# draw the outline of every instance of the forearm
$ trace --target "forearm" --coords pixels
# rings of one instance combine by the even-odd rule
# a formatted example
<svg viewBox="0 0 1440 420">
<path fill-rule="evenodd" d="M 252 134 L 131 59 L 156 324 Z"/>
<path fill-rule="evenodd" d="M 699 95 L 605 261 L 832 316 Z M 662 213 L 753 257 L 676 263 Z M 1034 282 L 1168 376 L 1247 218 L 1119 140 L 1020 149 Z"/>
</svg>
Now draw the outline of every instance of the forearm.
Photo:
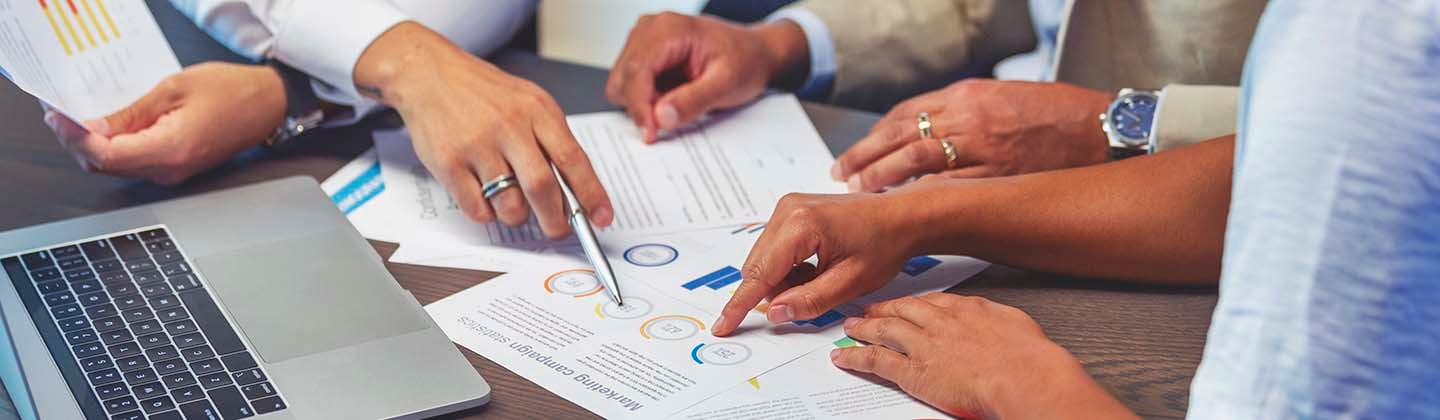
<svg viewBox="0 0 1440 420">
<path fill-rule="evenodd" d="M 936 226 L 920 245 L 924 252 L 968 255 L 998 263 L 1038 270 L 1075 275 L 1186 284 L 1212 284 L 1218 280 L 1229 200 L 1234 138 L 1230 136 L 1179 150 L 1097 166 L 980 181 L 944 181 L 956 184 L 935 198 L 916 204 L 928 226 Z"/>
</svg>

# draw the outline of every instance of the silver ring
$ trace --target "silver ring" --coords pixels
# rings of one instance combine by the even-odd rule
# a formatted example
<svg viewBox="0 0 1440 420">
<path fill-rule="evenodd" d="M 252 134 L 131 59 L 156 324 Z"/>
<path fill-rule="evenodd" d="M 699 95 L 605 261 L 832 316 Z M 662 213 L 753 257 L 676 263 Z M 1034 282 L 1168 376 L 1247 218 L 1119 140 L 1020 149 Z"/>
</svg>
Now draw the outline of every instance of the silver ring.
<svg viewBox="0 0 1440 420">
<path fill-rule="evenodd" d="M 491 180 L 486 182 L 482 185 L 483 195 L 487 200 L 498 194 L 506 189 L 518 185 L 514 176 L 510 174 L 506 174 L 497 177 Z"/>
<path fill-rule="evenodd" d="M 928 139 L 932 137 L 932 125 L 929 114 L 926 112 L 920 112 L 918 118 L 917 124 L 920 133 L 921 139 Z"/>
</svg>

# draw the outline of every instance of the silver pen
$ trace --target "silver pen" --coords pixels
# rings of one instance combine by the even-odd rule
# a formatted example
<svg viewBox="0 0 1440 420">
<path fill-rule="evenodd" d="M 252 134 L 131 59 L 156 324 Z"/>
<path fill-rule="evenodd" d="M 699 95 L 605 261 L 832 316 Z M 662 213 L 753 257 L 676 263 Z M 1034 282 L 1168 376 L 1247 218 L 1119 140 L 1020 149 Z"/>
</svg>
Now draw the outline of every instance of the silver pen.
<svg viewBox="0 0 1440 420">
<path fill-rule="evenodd" d="M 589 222 L 586 212 L 571 188 L 555 166 L 551 163 L 551 168 L 562 191 L 568 212 L 567 216 L 584 253 L 594 268 L 595 273 L 610 296 L 618 305 L 624 305 L 615 275 L 600 245 L 594 229 Z"/>
</svg>

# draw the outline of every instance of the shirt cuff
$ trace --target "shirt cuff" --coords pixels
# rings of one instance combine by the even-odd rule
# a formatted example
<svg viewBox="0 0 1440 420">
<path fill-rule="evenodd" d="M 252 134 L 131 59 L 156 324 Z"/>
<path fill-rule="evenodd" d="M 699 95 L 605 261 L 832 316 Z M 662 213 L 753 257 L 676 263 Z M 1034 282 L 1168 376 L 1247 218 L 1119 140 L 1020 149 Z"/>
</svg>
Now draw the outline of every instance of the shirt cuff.
<svg viewBox="0 0 1440 420">
<path fill-rule="evenodd" d="M 771 23 L 782 19 L 792 21 L 800 27 L 806 38 L 810 57 L 810 72 L 806 80 L 796 93 L 801 99 L 816 100 L 824 100 L 833 83 L 837 65 L 835 46 L 825 23 L 812 11 L 797 7 L 787 7 L 772 14 L 764 20 Z"/>
<path fill-rule="evenodd" d="M 353 70 L 360 57 L 372 42 L 389 29 L 407 19 L 405 14 L 386 1 L 312 1 L 295 1 L 287 12 L 288 17 L 277 32 L 274 53 L 275 58 L 307 73 L 338 91 L 342 96 L 352 98 L 352 102 L 358 102 L 362 98 L 354 84 Z"/>
<path fill-rule="evenodd" d="M 1152 129 L 1154 143 L 1153 152 L 1161 152 L 1235 133 L 1238 114 L 1239 88 L 1231 86 L 1204 86 L 1171 84 L 1165 87 L 1161 92 Z"/>
</svg>

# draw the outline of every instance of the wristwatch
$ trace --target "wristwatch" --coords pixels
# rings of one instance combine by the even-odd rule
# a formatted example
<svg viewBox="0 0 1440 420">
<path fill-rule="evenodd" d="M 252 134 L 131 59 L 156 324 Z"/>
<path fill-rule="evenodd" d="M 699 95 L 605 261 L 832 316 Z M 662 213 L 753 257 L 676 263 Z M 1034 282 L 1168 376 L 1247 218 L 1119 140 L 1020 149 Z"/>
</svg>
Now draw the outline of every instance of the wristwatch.
<svg viewBox="0 0 1440 420">
<path fill-rule="evenodd" d="M 1153 126 L 1160 97 L 1159 92 L 1135 90 L 1126 88 L 1120 91 L 1116 98 L 1099 117 L 1102 123 L 1102 129 L 1108 138 L 1112 158 L 1119 159 L 1150 153 L 1154 150 Z"/>
<path fill-rule="evenodd" d="M 324 107 L 311 86 L 309 76 L 279 61 L 268 59 L 265 64 L 276 70 L 282 80 L 286 95 L 286 111 L 285 118 L 282 122 L 263 143 L 265 147 L 273 149 L 282 149 L 303 133 L 321 126 L 326 118 Z"/>
</svg>

